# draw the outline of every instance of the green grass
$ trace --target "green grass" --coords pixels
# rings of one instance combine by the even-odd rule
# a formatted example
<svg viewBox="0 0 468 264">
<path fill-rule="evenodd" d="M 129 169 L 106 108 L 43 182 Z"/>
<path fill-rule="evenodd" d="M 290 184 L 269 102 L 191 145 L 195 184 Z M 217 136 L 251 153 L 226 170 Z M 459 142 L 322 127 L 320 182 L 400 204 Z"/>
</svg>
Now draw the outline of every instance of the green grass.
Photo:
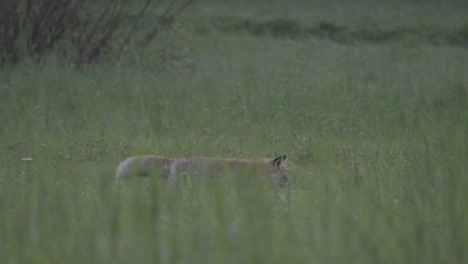
<svg viewBox="0 0 468 264">
<path fill-rule="evenodd" d="M 365 28 L 365 23 L 376 24 L 379 28 L 415 28 L 438 24 L 438 32 L 452 33 L 457 28 L 466 28 L 465 3 L 453 1 L 445 5 L 431 0 L 422 6 L 418 18 L 413 16 L 416 4 L 397 1 L 395 5 L 373 6 L 364 1 L 329 4 L 314 2 L 288 6 L 281 1 L 268 5 L 243 2 L 236 6 L 199 2 L 181 18 L 180 29 L 160 37 L 170 39 L 172 49 L 159 45 L 113 61 L 90 65 L 77 72 L 52 59 L 41 65 L 26 62 L 0 71 L 0 259 L 2 263 L 381 263 L 465 263 L 468 232 L 466 221 L 468 217 L 468 117 L 467 113 L 468 57 L 466 46 L 435 42 L 409 36 L 391 41 L 342 43 L 312 36 L 288 38 L 222 30 L 223 17 L 235 22 L 253 18 L 263 21 L 284 17 L 308 28 L 323 21 L 355 31 Z M 154 179 L 133 179 L 119 186 L 112 180 L 118 163 L 129 155 L 156 154 L 174 157 L 205 156 L 241 158 L 273 157 L 288 153 L 291 190 L 278 190 L 242 182 L 226 186 L 193 184 L 174 190 L 166 190 L 164 183 Z M 181 56 L 170 60 L 160 54 L 161 49 Z"/>
</svg>

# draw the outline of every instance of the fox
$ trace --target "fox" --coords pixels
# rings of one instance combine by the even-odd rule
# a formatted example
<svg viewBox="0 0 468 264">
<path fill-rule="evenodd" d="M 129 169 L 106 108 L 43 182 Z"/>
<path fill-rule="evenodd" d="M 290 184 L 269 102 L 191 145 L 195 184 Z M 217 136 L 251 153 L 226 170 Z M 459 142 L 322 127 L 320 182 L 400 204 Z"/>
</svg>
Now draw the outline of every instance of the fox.
<svg viewBox="0 0 468 264">
<path fill-rule="evenodd" d="M 145 155 L 143 156 L 136 156 L 128 158 L 119 164 L 115 177 L 118 181 L 134 176 L 139 176 L 146 177 L 153 174 L 157 175 L 167 182 L 169 185 L 181 180 L 185 179 L 187 175 L 198 177 L 202 179 L 213 176 L 224 179 L 236 173 L 269 178 L 284 188 L 288 182 L 288 176 L 286 164 L 288 156 L 282 155 L 276 158 L 267 158 L 255 160 L 247 159 L 220 158 L 202 157 L 183 158 L 179 159 L 155 155 Z"/>
</svg>

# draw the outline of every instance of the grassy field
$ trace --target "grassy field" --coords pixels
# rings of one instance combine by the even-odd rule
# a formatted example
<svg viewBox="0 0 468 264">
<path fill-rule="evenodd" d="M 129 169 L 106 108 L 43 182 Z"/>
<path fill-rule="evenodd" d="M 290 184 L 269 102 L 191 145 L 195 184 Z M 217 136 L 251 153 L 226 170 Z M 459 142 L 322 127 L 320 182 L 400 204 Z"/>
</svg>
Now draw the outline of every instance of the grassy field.
<svg viewBox="0 0 468 264">
<path fill-rule="evenodd" d="M 26 62 L 0 70 L 0 263 L 466 263 L 468 240 L 468 26 L 466 1 L 395 1 L 385 4 L 373 4 L 369 1 L 277 1 L 197 2 L 181 16 L 171 31 L 161 34 L 153 47 L 88 66 L 77 72 L 52 57 L 41 65 Z M 274 157 L 289 154 L 290 189 L 278 189 L 242 182 L 224 185 L 194 183 L 169 192 L 157 178 L 132 179 L 120 186 L 114 182 L 115 168 L 126 156 L 156 154 L 172 157 L 208 156 L 238 158 Z"/>
</svg>

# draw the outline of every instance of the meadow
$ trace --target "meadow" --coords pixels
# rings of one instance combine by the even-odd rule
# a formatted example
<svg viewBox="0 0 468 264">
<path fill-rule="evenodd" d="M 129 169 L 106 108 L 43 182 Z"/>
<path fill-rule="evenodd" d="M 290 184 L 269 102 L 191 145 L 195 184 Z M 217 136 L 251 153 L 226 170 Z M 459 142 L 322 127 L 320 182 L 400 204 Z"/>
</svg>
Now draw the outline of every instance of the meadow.
<svg viewBox="0 0 468 264">
<path fill-rule="evenodd" d="M 171 29 L 160 34 L 152 46 L 97 62 L 76 70 L 52 55 L 41 64 L 27 61 L 0 69 L 0 263 L 467 263 L 468 219 L 468 26 L 466 1 L 394 1 L 380 4 L 362 0 L 344 1 L 205 1 L 196 2 L 180 16 Z M 289 188 L 277 188 L 242 181 L 224 185 L 192 182 L 172 191 L 156 178 L 136 178 L 119 185 L 114 180 L 115 168 L 125 157 L 146 154 L 183 157 L 199 156 L 254 159 L 288 154 Z"/>
</svg>

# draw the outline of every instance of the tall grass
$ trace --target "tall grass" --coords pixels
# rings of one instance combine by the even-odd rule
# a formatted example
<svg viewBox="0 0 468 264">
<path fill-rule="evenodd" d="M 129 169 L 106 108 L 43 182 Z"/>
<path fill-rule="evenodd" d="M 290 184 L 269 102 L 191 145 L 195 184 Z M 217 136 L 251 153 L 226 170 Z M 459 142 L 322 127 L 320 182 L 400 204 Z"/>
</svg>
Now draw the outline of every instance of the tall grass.
<svg viewBox="0 0 468 264">
<path fill-rule="evenodd" d="M 159 46 L 136 52 L 134 59 L 118 58 L 113 62 L 86 66 L 79 73 L 51 60 L 40 65 L 26 62 L 0 72 L 1 141 L 0 146 L 0 259 L 2 263 L 285 263 L 465 263 L 468 232 L 466 223 L 468 199 L 467 161 L 467 82 L 468 55 L 464 46 L 436 45 L 417 39 L 404 39 L 392 42 L 344 45 L 328 40 L 312 38 L 290 39 L 220 31 L 218 25 L 211 25 L 202 17 L 215 9 L 215 14 L 236 15 L 243 8 L 227 10 L 215 4 L 202 3 L 180 23 L 178 31 L 164 35 L 184 50 L 182 58 L 174 58 L 163 67 L 151 57 L 161 51 Z M 191 182 L 170 191 L 156 178 L 133 179 L 120 185 L 113 181 L 116 166 L 124 157 L 141 154 L 159 154 L 173 157 L 210 156 L 241 158 L 273 157 L 282 154 L 289 154 L 290 189 L 278 189 L 242 181 L 225 184 Z M 340 20 L 359 21 L 359 12 L 342 13 L 321 4 L 332 15 L 328 21 L 339 24 Z M 255 13 L 265 7 L 243 3 L 244 10 Z M 400 4 L 401 13 L 409 12 L 412 7 Z M 429 14 L 437 9 L 429 5 L 424 9 Z"/>
</svg>

